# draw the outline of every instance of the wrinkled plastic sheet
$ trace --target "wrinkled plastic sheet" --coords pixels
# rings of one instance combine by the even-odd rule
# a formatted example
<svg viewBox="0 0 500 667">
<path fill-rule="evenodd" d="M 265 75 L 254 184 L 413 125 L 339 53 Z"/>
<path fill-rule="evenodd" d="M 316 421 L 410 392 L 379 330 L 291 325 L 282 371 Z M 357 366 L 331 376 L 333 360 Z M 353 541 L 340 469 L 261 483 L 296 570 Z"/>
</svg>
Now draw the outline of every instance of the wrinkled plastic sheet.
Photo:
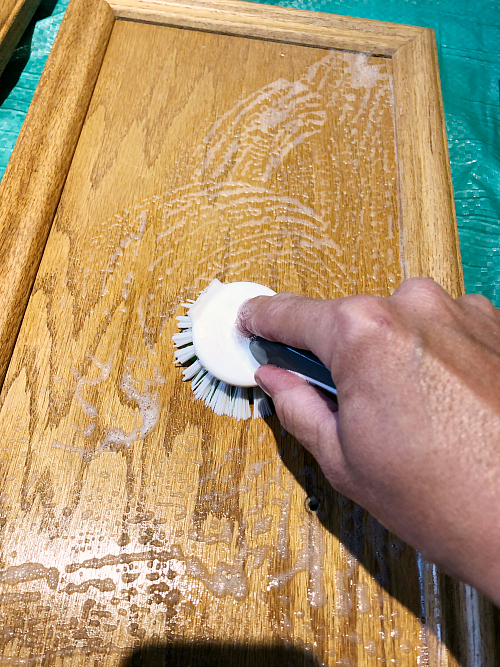
<svg viewBox="0 0 500 667">
<path fill-rule="evenodd" d="M 482 293 L 500 306 L 500 0 L 289 0 L 275 3 L 304 9 L 431 27 L 436 32 L 449 147 L 466 291 Z M 0 81 L 0 176 L 4 171 L 65 10 L 69 0 L 43 0 L 34 20 L 14 54 Z"/>
</svg>

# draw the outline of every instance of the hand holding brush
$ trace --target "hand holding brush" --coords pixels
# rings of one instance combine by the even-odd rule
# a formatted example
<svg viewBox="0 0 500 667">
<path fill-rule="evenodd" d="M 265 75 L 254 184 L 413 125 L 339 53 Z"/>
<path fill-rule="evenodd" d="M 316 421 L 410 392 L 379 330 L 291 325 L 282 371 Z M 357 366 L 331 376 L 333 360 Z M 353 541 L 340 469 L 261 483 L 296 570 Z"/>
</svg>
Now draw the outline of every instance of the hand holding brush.
<svg viewBox="0 0 500 667">
<path fill-rule="evenodd" d="M 407 279 L 390 297 L 358 296 L 322 301 L 291 294 L 258 297 L 243 304 L 238 325 L 246 334 L 312 351 L 330 371 L 338 392 L 338 404 L 298 375 L 266 364 L 257 369 L 255 377 L 258 384 L 272 399 L 281 422 L 313 454 L 334 487 L 369 510 L 382 523 L 447 572 L 477 587 L 500 604 L 500 411 L 500 311 L 481 295 L 466 295 L 455 300 L 430 279 Z"/>
</svg>

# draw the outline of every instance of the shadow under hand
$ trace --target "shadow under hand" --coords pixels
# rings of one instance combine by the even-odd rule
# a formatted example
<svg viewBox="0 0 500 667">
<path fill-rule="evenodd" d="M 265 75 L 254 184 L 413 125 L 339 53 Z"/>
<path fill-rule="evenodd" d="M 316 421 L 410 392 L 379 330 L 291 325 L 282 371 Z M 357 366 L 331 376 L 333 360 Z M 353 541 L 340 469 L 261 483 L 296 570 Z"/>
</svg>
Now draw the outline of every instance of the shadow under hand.
<svg viewBox="0 0 500 667">
<path fill-rule="evenodd" d="M 414 549 L 390 532 L 363 508 L 336 491 L 327 480 L 313 456 L 294 438 L 283 430 L 277 416 L 273 415 L 265 420 L 273 432 L 277 445 L 278 452 L 284 464 L 307 493 L 306 510 L 315 513 L 323 526 L 339 540 L 353 559 L 350 580 L 356 582 L 358 563 L 366 569 L 384 591 L 397 600 L 425 625 L 430 620 L 425 618 L 425 594 L 422 574 L 419 570 L 419 556 Z M 461 659 L 466 649 L 460 639 L 462 632 L 459 627 L 462 623 L 459 606 L 457 602 L 459 583 L 439 573 L 439 605 L 441 617 L 433 621 L 440 629 L 441 639 L 456 658 Z M 441 634 L 441 622 L 447 630 Z M 358 610 L 361 601 L 357 600 Z M 355 608 L 350 613 L 357 613 Z"/>
<path fill-rule="evenodd" d="M 315 513 L 322 524 L 330 533 L 336 536 L 346 549 L 371 575 L 383 589 L 396 598 L 415 615 L 421 616 L 419 576 L 415 551 L 391 533 L 364 509 L 335 490 L 327 480 L 313 456 L 294 438 L 283 430 L 277 417 L 273 416 L 265 420 L 273 432 L 282 461 L 307 493 L 306 509 Z"/>
<path fill-rule="evenodd" d="M 134 650 L 132 654 L 124 660 L 121 667 L 256 667 L 302 667 L 309 666 L 314 667 L 318 664 L 308 652 L 292 648 L 288 649 L 282 646 L 267 646 L 250 644 L 246 645 L 238 644 L 211 642 L 184 642 L 175 640 L 170 643 L 164 643 L 142 647 Z"/>
</svg>

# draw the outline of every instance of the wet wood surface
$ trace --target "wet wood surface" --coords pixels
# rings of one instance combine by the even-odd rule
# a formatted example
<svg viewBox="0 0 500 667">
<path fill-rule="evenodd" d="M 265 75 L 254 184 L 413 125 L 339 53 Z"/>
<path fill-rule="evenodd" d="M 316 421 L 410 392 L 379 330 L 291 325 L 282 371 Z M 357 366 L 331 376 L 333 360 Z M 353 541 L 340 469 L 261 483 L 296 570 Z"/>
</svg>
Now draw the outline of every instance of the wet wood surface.
<svg viewBox="0 0 500 667">
<path fill-rule="evenodd" d="M 214 277 L 224 281 L 249 280 L 323 299 L 363 292 L 388 296 L 403 278 L 392 59 L 153 25 L 116 21 L 6 376 L 0 403 L 2 547 L 0 576 L 1 654 L 5 664 L 81 665 L 192 664 L 376 666 L 459 665 L 459 644 L 453 636 L 465 606 L 459 589 L 358 507 L 332 490 L 313 461 L 274 418 L 241 422 L 215 415 L 193 396 L 174 361 L 172 338 L 184 300 L 195 297 Z M 447 608 L 453 598 L 455 626 L 448 625 Z"/>
<path fill-rule="evenodd" d="M 0 184 L 0 302 L 3 306 L 0 312 L 0 385 L 2 384 L 53 219 L 100 68 L 114 20 L 113 14 L 106 3 L 84 0 L 71 4 L 65 14 L 57 40 L 45 67 L 14 149 Z"/>
</svg>

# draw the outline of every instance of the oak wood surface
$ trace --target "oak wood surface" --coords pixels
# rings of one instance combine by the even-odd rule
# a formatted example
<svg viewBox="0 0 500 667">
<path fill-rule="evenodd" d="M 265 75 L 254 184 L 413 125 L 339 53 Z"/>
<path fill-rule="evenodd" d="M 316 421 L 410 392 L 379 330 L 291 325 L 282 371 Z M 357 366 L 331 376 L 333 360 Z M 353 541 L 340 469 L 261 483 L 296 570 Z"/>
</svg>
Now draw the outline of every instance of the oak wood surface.
<svg viewBox="0 0 500 667">
<path fill-rule="evenodd" d="M 359 292 L 389 294 L 406 272 L 428 271 L 457 293 L 460 289 L 458 256 L 450 242 L 454 220 L 448 195 L 433 225 L 448 227 L 438 237 L 424 232 L 417 266 L 404 241 L 417 239 L 421 228 L 405 224 L 428 193 L 421 177 L 413 192 L 403 178 L 406 171 L 399 150 L 400 117 L 394 112 L 392 92 L 399 84 L 390 59 L 118 20 L 111 37 L 13 355 L 1 400 L 3 506 L 1 594 L 3 660 L 48 664 L 134 664 L 131 656 L 156 665 L 168 642 L 170 664 L 238 664 L 431 665 L 473 664 L 479 650 L 487 664 L 494 664 L 494 647 L 473 634 L 464 619 L 480 619 L 483 602 L 474 593 L 451 583 L 357 507 L 332 491 L 314 463 L 274 420 L 239 423 L 216 416 L 194 399 L 174 365 L 171 338 L 182 301 L 196 295 L 212 278 L 255 281 L 324 298 Z M 427 90 L 418 97 L 407 78 L 408 114 L 440 100 L 435 71 Z M 404 155 L 418 175 L 429 145 L 423 140 Z M 447 175 L 442 143 L 434 168 L 445 192 Z M 459 641 L 446 613 L 450 599 L 465 636 Z M 439 112 L 431 139 L 443 141 Z M 318 513 L 305 509 L 311 495 L 320 501 Z M 401 58 L 397 77 L 406 75 Z"/>
<path fill-rule="evenodd" d="M 404 237 L 402 246 L 405 277 L 418 276 L 432 277 L 455 297 L 463 294 L 464 290 L 457 226 L 455 221 L 453 193 L 439 77 L 439 72 L 434 33 L 429 29 L 423 29 L 416 38 L 399 48 L 392 58 L 394 70 L 394 90 L 399 168 L 401 212 L 404 231 Z"/>
<path fill-rule="evenodd" d="M 398 48 L 419 35 L 422 29 L 417 27 L 287 8 L 264 6 L 249 2 L 218 0 L 207 0 L 201 3 L 196 0 L 182 0 L 178 2 L 170 0 L 112 0 L 110 4 L 117 18 L 185 27 L 237 35 L 250 36 L 305 45 L 356 51 L 381 55 L 392 55 Z"/>
<path fill-rule="evenodd" d="M 0 75 L 1 75 L 24 31 L 40 3 L 40 0 L 3 0 L 0 4 Z"/>
<path fill-rule="evenodd" d="M 0 301 L 3 307 L 0 313 L 0 383 L 2 382 L 51 225 L 60 195 L 90 100 L 114 19 L 108 3 L 82 0 L 70 5 L 64 18 L 60 32 L 46 65 L 0 185 Z"/>
</svg>

